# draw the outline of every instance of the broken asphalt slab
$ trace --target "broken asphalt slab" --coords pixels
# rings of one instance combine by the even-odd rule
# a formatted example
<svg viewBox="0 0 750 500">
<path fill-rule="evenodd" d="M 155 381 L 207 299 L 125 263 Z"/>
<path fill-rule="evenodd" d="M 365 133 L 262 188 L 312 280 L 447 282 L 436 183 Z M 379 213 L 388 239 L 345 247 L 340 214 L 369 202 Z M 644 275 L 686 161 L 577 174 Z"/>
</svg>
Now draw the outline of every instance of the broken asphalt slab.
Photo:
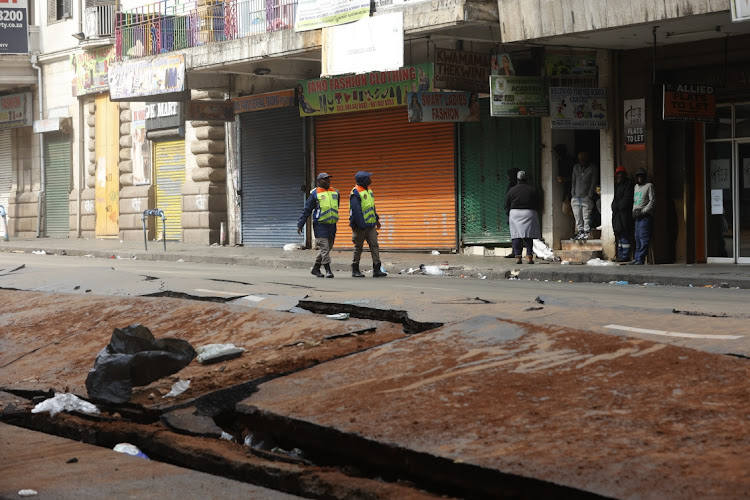
<svg viewBox="0 0 750 500">
<path fill-rule="evenodd" d="M 385 344 L 259 385 L 258 391 L 236 407 L 251 428 L 295 437 L 296 447 L 325 454 L 328 460 L 350 463 L 444 491 L 472 496 L 499 496 L 506 494 L 579 498 L 586 495 L 625 498 L 739 498 L 750 490 L 750 399 L 746 394 L 750 367 L 745 360 L 642 340 L 553 327 L 542 327 L 484 316 Z"/>
<path fill-rule="evenodd" d="M 26 489 L 36 491 L 35 499 L 51 499 L 152 498 L 181 500 L 187 498 L 214 498 L 219 491 L 222 498 L 242 498 L 289 499 L 301 497 L 209 474 L 128 455 L 104 448 L 0 423 L 0 447 L 3 451 L 0 455 L 0 499 L 20 498 L 19 491 Z"/>
</svg>

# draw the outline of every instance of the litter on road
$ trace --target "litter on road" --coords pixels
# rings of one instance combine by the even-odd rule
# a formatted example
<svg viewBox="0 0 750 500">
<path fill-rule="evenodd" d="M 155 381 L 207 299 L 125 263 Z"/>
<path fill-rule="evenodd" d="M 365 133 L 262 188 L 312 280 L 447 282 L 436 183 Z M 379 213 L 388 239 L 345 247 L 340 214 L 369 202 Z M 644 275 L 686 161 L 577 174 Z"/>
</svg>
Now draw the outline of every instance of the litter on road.
<svg viewBox="0 0 750 500">
<path fill-rule="evenodd" d="M 73 394 L 65 393 L 56 393 L 54 397 L 46 400 L 36 405 L 31 411 L 33 413 L 49 412 L 51 417 L 62 411 L 78 411 L 90 414 L 99 414 L 100 412 L 96 406 L 86 401 L 82 400 Z"/>
</svg>

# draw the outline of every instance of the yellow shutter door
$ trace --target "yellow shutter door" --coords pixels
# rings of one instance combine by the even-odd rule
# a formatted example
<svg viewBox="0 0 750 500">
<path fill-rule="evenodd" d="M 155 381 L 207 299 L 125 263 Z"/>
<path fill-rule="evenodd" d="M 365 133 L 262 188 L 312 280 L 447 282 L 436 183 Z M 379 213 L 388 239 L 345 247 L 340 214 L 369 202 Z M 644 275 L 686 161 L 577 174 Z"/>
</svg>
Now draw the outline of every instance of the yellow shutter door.
<svg viewBox="0 0 750 500">
<path fill-rule="evenodd" d="M 315 126 L 315 173 L 325 172 L 333 176 L 332 187 L 339 189 L 341 196 L 336 247 L 341 248 L 351 247 L 349 222 L 349 193 L 355 184 L 354 176 L 357 171 L 363 170 L 373 172 L 372 187 L 382 227 L 379 233 L 379 243 L 382 250 L 451 250 L 456 248 L 456 207 L 454 135 L 454 123 L 408 123 L 406 107 L 387 110 L 344 114 L 317 118 Z"/>
<path fill-rule="evenodd" d="M 95 233 L 96 237 L 115 238 L 119 233 L 119 105 L 110 101 L 107 93 L 96 97 L 95 132 L 96 174 L 95 200 L 96 222 Z"/>
<path fill-rule="evenodd" d="M 154 143 L 154 156 L 156 199 L 156 207 L 164 212 L 166 221 L 166 240 L 181 241 L 181 235 L 182 195 L 181 191 L 185 178 L 185 142 L 183 138 L 178 140 L 164 141 Z M 157 239 L 163 239 L 162 222 L 158 217 L 155 221 Z"/>
</svg>

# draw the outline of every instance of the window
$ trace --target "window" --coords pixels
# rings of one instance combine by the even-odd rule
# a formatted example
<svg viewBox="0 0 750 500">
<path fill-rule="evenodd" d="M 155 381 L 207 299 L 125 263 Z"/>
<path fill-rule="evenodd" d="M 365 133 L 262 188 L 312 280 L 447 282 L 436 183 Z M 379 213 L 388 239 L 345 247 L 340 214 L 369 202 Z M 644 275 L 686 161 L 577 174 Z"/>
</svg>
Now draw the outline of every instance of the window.
<svg viewBox="0 0 750 500">
<path fill-rule="evenodd" d="M 48 23 L 62 20 L 72 18 L 72 0 L 48 0 Z"/>
</svg>

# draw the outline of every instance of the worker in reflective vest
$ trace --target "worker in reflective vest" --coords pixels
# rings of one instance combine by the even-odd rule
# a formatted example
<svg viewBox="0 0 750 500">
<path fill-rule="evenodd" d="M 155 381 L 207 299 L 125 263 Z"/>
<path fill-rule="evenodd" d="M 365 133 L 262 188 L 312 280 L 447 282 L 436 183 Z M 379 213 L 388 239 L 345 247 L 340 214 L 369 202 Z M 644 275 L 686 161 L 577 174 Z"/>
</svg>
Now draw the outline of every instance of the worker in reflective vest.
<svg viewBox="0 0 750 500">
<path fill-rule="evenodd" d="M 334 244 L 338 219 L 339 199 L 339 191 L 330 187 L 331 176 L 326 173 L 319 173 L 316 179 L 317 187 L 311 191 L 298 222 L 298 234 L 302 234 L 302 229 L 311 214 L 313 218 L 313 228 L 316 245 L 320 249 L 310 273 L 319 278 L 325 277 L 320 271 L 322 265 L 326 271 L 325 278 L 334 278 L 330 265 L 331 261 L 330 252 Z"/>
<path fill-rule="evenodd" d="M 355 175 L 356 186 L 352 189 L 350 196 L 350 223 L 353 233 L 352 239 L 354 246 L 354 251 L 352 265 L 352 277 L 365 277 L 359 267 L 360 260 L 363 249 L 364 242 L 367 241 L 373 261 L 373 277 L 384 277 L 388 275 L 382 268 L 379 253 L 379 247 L 377 237 L 377 231 L 381 226 L 375 207 L 373 192 L 369 187 L 371 183 L 371 172 L 359 171 Z"/>
</svg>

